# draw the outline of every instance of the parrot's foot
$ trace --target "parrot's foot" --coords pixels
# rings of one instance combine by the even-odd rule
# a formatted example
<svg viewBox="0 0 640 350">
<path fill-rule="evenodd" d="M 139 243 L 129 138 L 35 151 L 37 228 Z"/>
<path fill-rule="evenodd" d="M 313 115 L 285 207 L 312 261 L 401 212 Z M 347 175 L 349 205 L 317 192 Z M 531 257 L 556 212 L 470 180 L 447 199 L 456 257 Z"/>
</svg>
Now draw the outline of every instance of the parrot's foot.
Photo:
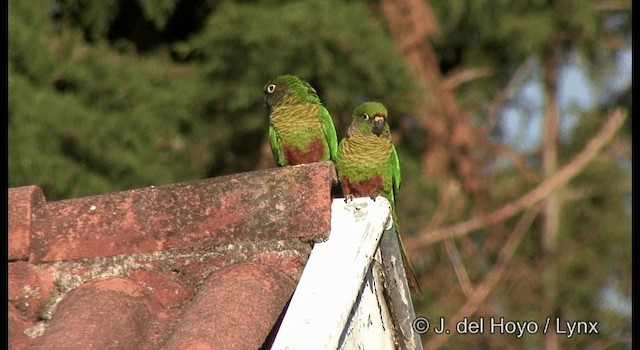
<svg viewBox="0 0 640 350">
<path fill-rule="evenodd" d="M 345 196 L 345 200 L 344 198 L 345 203 L 348 203 L 353 200 L 354 197 L 353 194 L 348 194 L 346 195 Z"/>
<path fill-rule="evenodd" d="M 375 203 L 376 198 L 380 195 L 378 194 L 380 193 L 377 192 L 373 193 L 370 197 Z"/>
</svg>

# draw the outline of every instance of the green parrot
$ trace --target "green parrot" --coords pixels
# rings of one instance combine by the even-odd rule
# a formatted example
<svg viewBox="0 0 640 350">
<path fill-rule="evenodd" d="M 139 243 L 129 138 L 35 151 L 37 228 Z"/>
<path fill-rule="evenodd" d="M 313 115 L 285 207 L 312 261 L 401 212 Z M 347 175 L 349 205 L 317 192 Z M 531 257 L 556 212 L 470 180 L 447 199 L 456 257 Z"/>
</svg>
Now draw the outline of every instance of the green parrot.
<svg viewBox="0 0 640 350">
<path fill-rule="evenodd" d="M 295 165 L 330 160 L 334 160 L 337 152 L 338 144 L 336 130 L 330 114 L 322 104 L 314 88 L 307 82 L 293 75 L 281 75 L 270 80 L 264 85 L 265 103 L 269 108 L 270 112 L 269 136 L 271 147 L 276 163 L 280 166 Z"/>
<path fill-rule="evenodd" d="M 397 219 L 395 208 L 396 197 L 401 183 L 401 170 L 398 156 L 391 137 L 389 125 L 387 121 L 388 113 L 384 105 L 378 102 L 364 102 L 353 111 L 352 122 L 347 132 L 347 136 L 340 141 L 335 162 L 340 184 L 347 202 L 353 198 L 369 196 L 374 200 L 380 194 L 390 202 L 395 231 L 396 231 L 409 286 L 414 294 L 422 298 L 422 292 L 416 276 L 408 258 L 400 236 L 398 232 Z"/>
</svg>

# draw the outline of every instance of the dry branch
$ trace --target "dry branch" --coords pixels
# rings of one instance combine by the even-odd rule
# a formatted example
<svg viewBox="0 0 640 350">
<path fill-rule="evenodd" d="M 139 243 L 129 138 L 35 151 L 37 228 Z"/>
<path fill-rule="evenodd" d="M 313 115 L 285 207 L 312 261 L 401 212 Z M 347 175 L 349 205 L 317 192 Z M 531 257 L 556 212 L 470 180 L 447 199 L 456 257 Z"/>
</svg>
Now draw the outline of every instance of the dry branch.
<svg viewBox="0 0 640 350">
<path fill-rule="evenodd" d="M 450 318 L 447 318 L 449 324 L 456 324 L 463 319 L 463 317 L 472 315 L 477 309 L 481 302 L 486 298 L 505 272 L 509 262 L 519 244 L 533 221 L 543 207 L 539 204 L 530 208 L 525 212 L 501 250 L 498 261 L 482 282 L 473 292 L 468 298 L 467 302 Z M 450 334 L 444 333 L 431 339 L 424 347 L 426 349 L 438 349 L 446 342 Z"/>
<path fill-rule="evenodd" d="M 584 148 L 573 160 L 531 191 L 515 200 L 488 214 L 475 217 L 464 222 L 452 226 L 434 230 L 425 230 L 420 235 L 413 237 L 407 237 L 405 244 L 408 248 L 414 250 L 434 243 L 449 237 L 459 237 L 485 226 L 498 223 L 539 202 L 552 192 L 569 181 L 584 169 L 587 164 L 599 153 L 604 146 L 610 142 L 622 125 L 628 113 L 619 108 L 610 113 L 605 123 L 599 131 L 587 144 Z"/>
<path fill-rule="evenodd" d="M 495 95 L 493 100 L 487 108 L 488 115 L 486 124 L 482 129 L 483 133 L 488 136 L 489 134 L 494 128 L 500 116 L 500 112 L 504 106 L 505 102 L 515 94 L 517 90 L 521 88 L 534 66 L 536 59 L 535 55 L 531 55 L 519 66 L 509 82 L 504 88 Z"/>
<path fill-rule="evenodd" d="M 473 291 L 473 287 L 468 274 L 459 253 L 454 241 L 452 238 L 446 238 L 445 241 L 445 245 L 448 256 L 454 267 L 455 272 L 462 289 L 466 297 L 470 297 Z"/>
</svg>

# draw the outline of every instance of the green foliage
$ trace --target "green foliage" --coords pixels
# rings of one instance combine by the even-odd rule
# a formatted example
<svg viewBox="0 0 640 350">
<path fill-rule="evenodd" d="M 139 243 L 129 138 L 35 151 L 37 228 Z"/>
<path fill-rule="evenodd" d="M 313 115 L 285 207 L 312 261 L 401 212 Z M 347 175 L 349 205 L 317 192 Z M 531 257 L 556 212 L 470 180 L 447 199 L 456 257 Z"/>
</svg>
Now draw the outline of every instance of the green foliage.
<svg viewBox="0 0 640 350">
<path fill-rule="evenodd" d="M 438 52 L 442 70 L 446 73 L 452 69 L 489 68 L 491 75 L 476 81 L 460 89 L 459 97 L 465 104 L 473 109 L 480 109 L 485 101 L 491 98 L 496 91 L 506 85 L 516 69 L 530 56 L 541 58 L 552 45 L 559 44 L 567 58 L 577 50 L 591 56 L 607 51 L 605 38 L 614 31 L 603 30 L 604 24 L 607 20 L 606 11 L 597 10 L 597 0 L 582 1 L 564 0 L 554 2 L 533 0 L 514 1 L 508 0 L 468 0 L 464 1 L 437 1 L 432 3 L 442 25 L 442 34 L 433 41 Z M 594 67 L 611 60 L 607 54 L 595 61 Z"/>
<path fill-rule="evenodd" d="M 262 87 L 267 80 L 278 74 L 293 73 L 311 81 L 335 119 L 340 134 L 342 117 L 348 120 L 354 106 L 363 99 L 387 100 L 396 117 L 409 111 L 415 88 L 393 44 L 363 3 L 334 1 L 289 2 L 273 4 L 227 3 L 215 9 L 212 4 L 198 3 L 203 9 L 191 11 L 198 14 L 212 12 L 189 40 L 165 43 L 166 37 L 180 37 L 170 33 L 158 38 L 157 49 L 143 55 L 137 54 L 135 36 L 109 38 L 115 24 L 122 21 L 119 16 L 131 16 L 131 6 L 140 6 L 142 15 L 130 28 L 146 27 L 151 23 L 157 30 L 166 29 L 180 5 L 175 1 L 125 3 L 125 1 L 94 2 L 78 0 L 61 1 L 60 27 L 56 30 L 50 10 L 26 1 L 10 1 L 10 155 L 9 178 L 11 186 L 39 184 L 49 199 L 73 197 L 251 170 L 255 167 L 267 129 L 266 109 L 263 105 Z"/>
<path fill-rule="evenodd" d="M 250 3 L 227 3 L 210 16 L 203 30 L 187 42 L 175 44 L 175 50 L 184 57 L 195 56 L 202 62 L 202 71 L 213 85 L 209 92 L 212 105 L 221 106 L 220 113 L 234 119 L 237 113 L 243 118 L 251 118 L 258 113 L 261 101 L 257 97 L 266 80 L 281 74 L 294 74 L 306 79 L 317 89 L 322 100 L 337 121 L 339 132 L 346 127 L 353 107 L 364 100 L 376 100 L 387 101 L 396 115 L 409 112 L 416 86 L 409 77 L 399 55 L 382 29 L 382 25 L 371 17 L 363 3 L 332 0 L 256 4 Z M 262 128 L 264 124 L 255 122 L 248 124 L 256 128 Z"/>
<path fill-rule="evenodd" d="M 98 39 L 107 35 L 112 22 L 117 15 L 119 10 L 121 1 L 119 0 L 95 1 L 87 0 L 68 0 L 63 2 L 64 12 L 72 16 L 84 30 L 87 37 L 92 40 Z"/>
<path fill-rule="evenodd" d="M 66 30 L 56 35 L 50 28 L 46 12 L 30 10 L 40 7 L 17 1 L 11 4 L 12 18 L 10 25 L 9 182 L 11 186 L 34 184 L 42 186 L 48 198 L 53 199 L 100 193 L 135 187 L 170 183 L 202 176 L 207 172 L 206 156 L 185 156 L 202 142 L 201 136 L 208 127 L 200 120 L 193 117 L 198 111 L 198 97 L 203 88 L 194 70 L 189 67 L 173 68 L 162 56 L 149 58 L 122 56 L 103 43 L 87 45 L 75 30 Z"/>
<path fill-rule="evenodd" d="M 9 16 L 9 61 L 12 72 L 23 75 L 29 79 L 32 84 L 41 84 L 45 83 L 49 73 L 53 70 L 54 62 L 51 58 L 52 54 L 51 49 L 47 44 L 46 36 L 42 34 L 51 31 L 46 20 L 46 8 L 39 6 L 29 6 L 24 4 L 24 2 L 15 1 L 10 3 L 9 8 L 11 12 L 11 16 Z"/>
<path fill-rule="evenodd" d="M 260 1 L 222 2 L 208 0 L 188 1 L 60 0 L 61 14 L 54 18 L 50 8 L 35 1 L 10 0 L 9 5 L 9 186 L 40 185 L 49 200 L 66 198 L 183 181 L 255 169 L 267 131 L 267 111 L 263 104 L 262 87 L 268 79 L 281 74 L 295 74 L 311 82 L 334 118 L 339 137 L 343 135 L 355 106 L 366 100 L 378 100 L 387 106 L 402 166 L 403 184 L 398 195 L 398 216 L 404 233 L 425 232 L 426 225 L 446 226 L 480 214 L 477 204 L 452 182 L 446 186 L 424 176 L 422 157 L 426 143 L 418 119 L 409 116 L 417 98 L 424 97 L 384 29 L 384 24 L 370 13 L 367 2 L 354 0 Z M 556 278 L 557 302 L 566 318 L 602 320 L 602 340 L 616 339 L 629 325 L 630 316 L 613 310 L 601 296 L 611 290 L 626 299 L 630 296 L 630 244 L 629 175 L 612 155 L 604 152 L 560 193 L 565 197 L 557 253 L 548 259 L 547 274 L 541 274 L 537 221 L 523 240 L 507 271 L 478 314 L 541 321 L 547 280 Z M 488 67 L 492 75 L 466 83 L 456 89 L 456 96 L 467 110 L 482 116 L 482 110 L 504 86 L 527 56 L 541 57 L 545 49 L 559 40 L 564 60 L 580 51 L 587 69 L 602 67 L 615 50 L 605 49 L 620 32 L 630 33 L 630 14 L 620 14 L 614 22 L 606 11 L 596 10 L 596 1 L 470 0 L 429 2 L 441 23 L 442 35 L 432 40 L 444 74 L 463 69 Z M 422 284 L 427 298 L 417 311 L 422 315 L 448 316 L 466 301 L 443 245 L 434 243 L 415 259 L 427 282 Z M 484 278 L 497 259 L 498 250 L 519 218 L 515 217 L 497 226 L 480 230 L 457 242 L 474 288 Z M 488 172 L 487 199 L 482 210 L 491 212 L 537 186 L 512 167 L 496 168 Z M 584 115 L 575 134 L 559 149 L 560 165 L 572 159 L 598 127 L 599 117 Z M 510 335 L 484 343 L 488 338 L 457 337 L 450 345 L 473 347 L 483 344 L 536 348 L 541 344 L 535 336 L 520 340 Z M 562 347 L 584 348 L 596 338 L 563 341 Z M 535 165 L 537 155 L 521 155 Z M 632 103 L 628 90 L 622 103 Z M 445 204 L 440 198 L 454 198 Z M 612 74 L 605 70 L 602 79 Z"/>
<path fill-rule="evenodd" d="M 565 190 L 567 200 L 562 211 L 558 252 L 553 258 L 558 278 L 558 302 L 564 314 L 574 320 L 592 319 L 600 320 L 605 333 L 609 336 L 620 336 L 629 320 L 630 314 L 619 313 L 611 309 L 611 302 L 625 303 L 631 301 L 631 289 L 629 277 L 631 276 L 631 219 L 626 208 L 631 187 L 628 176 L 613 157 L 605 153 L 590 163 L 588 171 L 582 172 Z M 585 130 L 593 129 L 595 117 L 584 116 L 578 129 Z M 605 292 L 615 292 L 623 299 L 604 302 L 602 297 Z M 582 347 L 592 343 L 591 339 L 577 339 L 567 344 Z M 573 147 L 581 147 L 586 141 L 579 136 Z M 578 135 L 592 134 L 577 132 Z M 603 186 L 603 179 L 608 184 Z"/>
<path fill-rule="evenodd" d="M 631 274 L 631 252 L 629 245 L 631 238 L 631 225 L 629 196 L 631 189 L 631 185 L 628 171 L 618 163 L 619 159 L 615 159 L 608 154 L 603 154 L 590 163 L 588 171 L 582 172 L 566 190 L 567 202 L 563 209 L 560 243 L 581 254 L 559 254 L 556 259 L 560 267 L 565 270 L 561 274 L 567 277 L 560 281 L 562 293 L 560 302 L 569 306 L 581 299 L 588 300 L 588 308 L 584 303 L 575 306 L 571 309 L 577 318 L 584 317 L 589 311 L 602 312 L 597 298 L 593 297 L 593 290 L 608 289 L 612 280 L 623 280 Z M 586 132 L 576 132 L 576 135 L 590 135 L 600 124 L 601 119 L 590 115 L 584 115 L 578 128 Z M 568 149 L 583 147 L 586 141 L 583 137 L 578 136 Z M 615 286 L 621 290 L 631 293 L 630 286 Z M 599 263 L 587 264 L 586 260 Z M 608 185 L 602 185 L 605 178 Z"/>
<path fill-rule="evenodd" d="M 142 8 L 145 18 L 153 22 L 157 29 L 164 29 L 165 26 L 168 20 L 171 16 L 176 7 L 178 0 L 166 0 L 144 1 L 141 0 L 137 2 Z"/>
<path fill-rule="evenodd" d="M 559 339 L 559 348 L 587 348 L 599 344 L 625 342 L 630 338 L 631 260 L 630 172 L 628 168 L 629 159 L 617 159 L 613 151 L 605 150 L 572 181 L 557 191 L 562 200 L 557 246 L 552 253 L 546 254 L 540 248 L 541 220 L 536 220 L 525 235 L 499 284 L 476 314 L 488 316 L 504 316 L 510 319 L 543 321 L 547 317 L 560 316 L 567 320 L 600 321 L 600 334 Z M 440 61 L 440 67 L 444 73 L 477 68 L 489 68 L 491 75 L 467 82 L 456 90 L 458 100 L 482 120 L 484 107 L 512 80 L 515 70 L 529 57 L 537 58 L 537 63 L 527 78 L 527 82 L 542 81 L 547 57 L 551 49 L 558 56 L 557 68 L 580 61 L 580 66 L 596 86 L 615 78 L 612 61 L 621 45 L 628 38 L 631 11 L 599 10 L 604 3 L 596 1 L 500 1 L 468 1 L 430 2 L 438 16 L 443 34 L 434 41 Z M 516 216 L 495 227 L 487 227 L 460 241 L 466 272 L 476 286 L 485 278 L 495 262 L 497 253 L 520 218 Z M 491 198 L 484 210 L 490 212 L 516 200 L 539 185 L 525 179 L 514 166 L 492 168 L 488 177 Z M 580 110 L 572 112 L 580 117 L 580 121 L 567 140 L 558 145 L 559 168 L 573 159 L 600 127 L 607 108 L 600 107 L 600 111 L 587 114 Z M 459 306 L 467 299 L 449 291 L 459 289 L 459 280 L 447 280 L 442 270 L 452 274 L 451 256 L 434 254 L 428 276 L 434 276 L 431 283 L 447 291 L 425 312 L 447 315 L 454 313 L 449 304 L 458 296 Z M 540 348 L 543 343 L 542 334 L 516 339 L 510 336 L 488 335 L 481 340 L 463 336 L 449 342 L 445 347 L 458 348 L 476 347 L 480 344 L 503 348 Z M 597 103 L 607 107 L 630 103 L 629 99 L 620 100 L 602 92 Z M 540 164 L 540 149 L 537 153 L 519 155 L 534 168 Z M 615 146 L 621 154 L 628 145 L 628 139 L 620 138 Z M 544 115 L 544 111 L 525 104 L 531 114 Z M 506 105 L 522 102 L 513 97 Z M 560 106 L 561 119 L 568 107 Z M 627 1 L 614 3 L 624 8 Z"/>
</svg>

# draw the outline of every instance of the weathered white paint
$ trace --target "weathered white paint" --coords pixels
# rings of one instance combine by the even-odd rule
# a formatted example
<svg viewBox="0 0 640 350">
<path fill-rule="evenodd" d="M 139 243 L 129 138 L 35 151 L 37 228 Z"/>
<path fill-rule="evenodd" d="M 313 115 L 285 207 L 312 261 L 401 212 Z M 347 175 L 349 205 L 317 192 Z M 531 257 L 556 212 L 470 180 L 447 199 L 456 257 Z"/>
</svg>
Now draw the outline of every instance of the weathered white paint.
<svg viewBox="0 0 640 350">
<path fill-rule="evenodd" d="M 378 249 L 378 253 L 366 276 L 366 282 L 362 290 L 348 322 L 344 336 L 339 346 L 339 349 L 396 349 L 395 333 L 391 315 L 384 296 L 384 280 L 381 263 L 381 257 Z"/>
<path fill-rule="evenodd" d="M 392 321 L 395 327 L 395 338 L 398 348 L 403 349 L 418 350 L 422 350 L 420 335 L 413 330 L 412 324 L 416 317 L 413 307 L 411 296 L 406 277 L 402 261 L 399 243 L 395 230 L 393 228 L 384 232 L 379 245 L 379 256 L 382 263 L 382 269 L 384 277 L 384 295 L 392 317 Z"/>
<path fill-rule="evenodd" d="M 326 242 L 315 244 L 271 349 L 338 349 L 346 331 L 348 322 L 366 276 L 370 269 L 371 264 L 384 230 L 391 227 L 390 206 L 386 199 L 379 197 L 374 201 L 368 198 L 356 198 L 347 203 L 342 199 L 334 199 L 332 205 L 331 230 L 329 238 Z M 377 309 L 363 312 L 380 316 L 381 310 L 373 303 L 382 295 L 375 290 L 369 295 L 365 294 L 360 300 L 366 302 L 367 307 L 375 307 Z M 374 347 L 381 350 L 385 347 Z"/>
</svg>

